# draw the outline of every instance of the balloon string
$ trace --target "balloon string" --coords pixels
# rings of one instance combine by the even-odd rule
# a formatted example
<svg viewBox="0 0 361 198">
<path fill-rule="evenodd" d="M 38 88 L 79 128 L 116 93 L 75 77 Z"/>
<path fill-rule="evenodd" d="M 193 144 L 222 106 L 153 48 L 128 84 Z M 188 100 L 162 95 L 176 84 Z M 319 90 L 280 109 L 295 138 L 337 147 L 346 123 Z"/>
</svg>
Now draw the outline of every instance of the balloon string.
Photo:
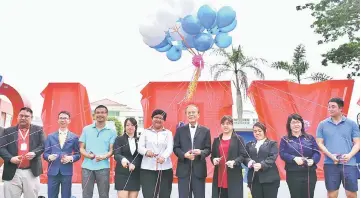
<svg viewBox="0 0 361 198">
<path fill-rule="evenodd" d="M 200 68 L 196 68 L 194 76 L 188 87 L 186 98 L 186 100 L 188 103 L 193 96 L 196 90 L 199 77 L 200 77 L 200 72 L 201 74 L 200 70 L 201 70 Z"/>
<path fill-rule="evenodd" d="M 173 30 L 179 35 L 186 46 L 188 50 L 192 55 L 196 55 L 196 53 L 192 50 L 194 49 L 190 48 L 184 37 L 184 36 L 179 33 L 179 28 L 178 27 L 174 27 Z"/>
</svg>

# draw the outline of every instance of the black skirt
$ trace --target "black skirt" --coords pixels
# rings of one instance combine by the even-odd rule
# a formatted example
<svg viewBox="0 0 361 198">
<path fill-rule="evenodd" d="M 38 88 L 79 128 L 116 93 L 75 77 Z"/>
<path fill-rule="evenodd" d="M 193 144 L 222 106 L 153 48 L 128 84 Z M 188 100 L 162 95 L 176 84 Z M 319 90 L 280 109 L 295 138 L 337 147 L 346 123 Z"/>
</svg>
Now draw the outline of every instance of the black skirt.
<svg viewBox="0 0 361 198">
<path fill-rule="evenodd" d="M 139 191 L 140 189 L 140 169 L 137 167 L 131 174 L 129 171 L 129 174 L 119 173 L 115 173 L 115 189 L 118 191 L 124 190 L 127 191 Z"/>
</svg>

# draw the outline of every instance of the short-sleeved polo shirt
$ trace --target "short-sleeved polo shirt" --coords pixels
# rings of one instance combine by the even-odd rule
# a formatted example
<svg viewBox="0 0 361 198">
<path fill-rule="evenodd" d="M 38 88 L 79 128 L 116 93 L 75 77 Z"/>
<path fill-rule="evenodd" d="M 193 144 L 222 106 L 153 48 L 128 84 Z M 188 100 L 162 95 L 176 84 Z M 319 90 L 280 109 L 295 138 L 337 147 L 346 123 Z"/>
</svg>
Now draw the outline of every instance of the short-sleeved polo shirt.
<svg viewBox="0 0 361 198">
<path fill-rule="evenodd" d="M 81 135 L 79 139 L 79 141 L 85 144 L 85 146 L 86 152 L 90 153 L 91 152 L 95 155 L 103 155 L 109 152 L 109 148 L 112 143 L 113 145 L 116 138 L 116 133 L 114 130 L 110 128 L 106 125 L 103 129 L 99 130 L 96 128 L 95 123 L 94 123 L 83 128 L 82 134 Z M 82 168 L 85 168 L 91 170 L 98 170 L 108 168 L 110 168 L 109 158 L 98 162 L 96 162 L 94 158 L 94 160 L 88 158 L 84 158 L 84 160 L 82 164 Z"/>
</svg>

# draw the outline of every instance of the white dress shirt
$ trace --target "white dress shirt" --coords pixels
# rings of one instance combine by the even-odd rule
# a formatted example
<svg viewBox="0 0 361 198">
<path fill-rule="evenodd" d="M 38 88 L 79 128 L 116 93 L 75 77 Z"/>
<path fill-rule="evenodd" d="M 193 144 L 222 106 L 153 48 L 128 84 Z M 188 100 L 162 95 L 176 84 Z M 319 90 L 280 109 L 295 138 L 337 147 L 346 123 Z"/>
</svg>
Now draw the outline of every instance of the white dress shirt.
<svg viewBox="0 0 361 198">
<path fill-rule="evenodd" d="M 63 148 L 64 144 L 65 143 L 68 132 L 68 129 L 63 130 L 63 131 L 60 129 L 58 130 L 59 134 L 59 140 L 60 148 Z"/>
<path fill-rule="evenodd" d="M 139 139 L 138 146 L 138 150 L 139 154 L 143 155 L 141 166 L 142 169 L 151 170 L 167 170 L 172 168 L 172 162 L 170 157 L 173 151 L 173 136 L 171 131 L 164 129 L 161 131 L 157 132 L 151 128 L 149 128 L 144 130 L 141 135 Z M 163 157 L 165 160 L 163 164 L 157 163 L 157 158 L 155 157 L 150 158 L 145 155 L 148 150 L 152 151 L 153 153 Z"/>
<path fill-rule="evenodd" d="M 128 137 L 128 143 L 130 150 L 130 151 L 133 156 L 136 150 L 136 145 L 135 138 L 133 137 Z M 129 160 L 124 157 L 122 160 L 122 162 L 132 163 L 129 161 Z"/>
<path fill-rule="evenodd" d="M 194 138 L 196 131 L 198 123 L 197 125 L 197 122 L 194 126 L 194 128 L 191 127 L 191 124 L 189 124 L 189 128 L 191 137 L 192 148 L 193 148 Z"/>
</svg>

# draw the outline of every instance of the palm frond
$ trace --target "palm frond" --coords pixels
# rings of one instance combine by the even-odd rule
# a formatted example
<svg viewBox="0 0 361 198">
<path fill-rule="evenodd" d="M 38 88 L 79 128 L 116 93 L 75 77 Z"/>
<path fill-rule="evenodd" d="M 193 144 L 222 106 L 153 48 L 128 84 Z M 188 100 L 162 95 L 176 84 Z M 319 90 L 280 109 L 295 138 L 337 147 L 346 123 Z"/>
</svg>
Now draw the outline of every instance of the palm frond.
<svg viewBox="0 0 361 198">
<path fill-rule="evenodd" d="M 273 63 L 272 62 L 271 67 L 279 70 L 284 70 L 290 73 L 291 75 L 291 70 L 292 66 L 287 62 L 283 61 L 278 61 Z"/>
<path fill-rule="evenodd" d="M 224 62 L 215 64 L 210 66 L 210 72 L 213 77 L 213 73 L 218 70 L 227 68 L 228 70 L 232 70 L 232 65 L 229 63 L 231 62 L 225 61 Z"/>
<path fill-rule="evenodd" d="M 225 50 L 226 49 L 220 48 L 215 48 L 217 49 L 213 49 L 211 53 L 212 54 L 217 55 L 215 56 L 220 56 L 224 57 L 229 60 L 231 60 L 232 55 Z"/>
<path fill-rule="evenodd" d="M 324 73 L 320 72 L 315 72 L 317 73 L 312 73 L 310 77 L 313 81 L 319 82 L 323 81 L 330 80 L 333 78 L 329 76 Z"/>
<path fill-rule="evenodd" d="M 214 73 L 213 78 L 214 80 L 218 80 L 223 74 L 228 72 L 231 71 L 227 68 L 220 68 Z"/>
<path fill-rule="evenodd" d="M 257 64 L 249 64 L 244 67 L 246 68 L 250 68 L 255 73 L 257 77 L 263 80 L 265 79 L 265 76 L 263 72 L 261 72 L 263 71 L 259 69 Z"/>
</svg>

